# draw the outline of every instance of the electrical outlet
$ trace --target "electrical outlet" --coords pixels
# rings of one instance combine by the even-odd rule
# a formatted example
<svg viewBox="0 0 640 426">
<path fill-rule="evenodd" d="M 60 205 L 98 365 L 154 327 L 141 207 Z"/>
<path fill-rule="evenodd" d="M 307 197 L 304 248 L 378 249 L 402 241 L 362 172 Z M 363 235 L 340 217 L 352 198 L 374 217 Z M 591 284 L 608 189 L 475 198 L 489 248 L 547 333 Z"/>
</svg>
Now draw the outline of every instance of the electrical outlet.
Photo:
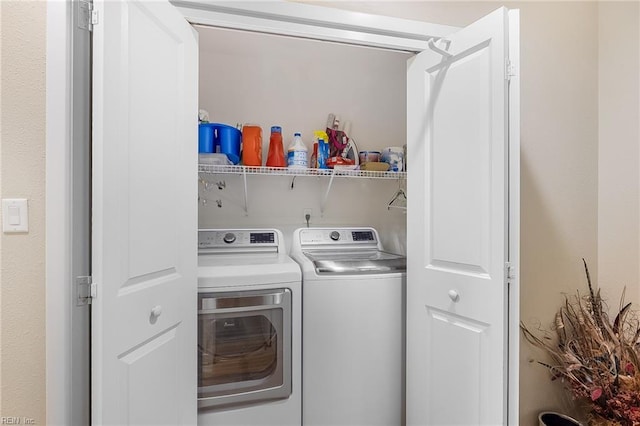
<svg viewBox="0 0 640 426">
<path fill-rule="evenodd" d="M 313 210 L 310 208 L 306 208 L 304 209 L 303 210 L 303 221 L 305 224 L 309 224 L 308 223 L 313 216 Z"/>
</svg>

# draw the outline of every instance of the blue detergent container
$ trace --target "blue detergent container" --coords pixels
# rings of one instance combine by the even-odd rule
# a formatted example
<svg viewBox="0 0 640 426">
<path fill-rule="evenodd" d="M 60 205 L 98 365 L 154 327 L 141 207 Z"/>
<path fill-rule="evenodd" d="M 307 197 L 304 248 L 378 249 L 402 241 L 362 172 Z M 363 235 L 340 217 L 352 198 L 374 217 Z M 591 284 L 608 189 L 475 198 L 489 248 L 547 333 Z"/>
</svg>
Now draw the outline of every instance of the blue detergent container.
<svg viewBox="0 0 640 426">
<path fill-rule="evenodd" d="M 234 164 L 238 164 L 240 160 L 241 131 L 232 126 L 220 123 L 201 123 L 199 126 L 199 153 L 215 153 L 217 152 L 226 154 L 229 160 Z"/>
<path fill-rule="evenodd" d="M 199 145 L 199 153 L 215 153 L 214 138 L 214 129 L 212 123 L 200 123 L 199 126 L 199 137 L 198 141 Z"/>
</svg>

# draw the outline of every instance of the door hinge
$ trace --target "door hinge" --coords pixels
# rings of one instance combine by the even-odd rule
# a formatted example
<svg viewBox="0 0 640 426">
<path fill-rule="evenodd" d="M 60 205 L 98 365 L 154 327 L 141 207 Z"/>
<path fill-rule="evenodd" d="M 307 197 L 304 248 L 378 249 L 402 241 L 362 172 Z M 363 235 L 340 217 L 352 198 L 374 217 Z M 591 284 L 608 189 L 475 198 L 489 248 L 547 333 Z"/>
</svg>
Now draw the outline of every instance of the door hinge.
<svg viewBox="0 0 640 426">
<path fill-rule="evenodd" d="M 505 280 L 507 284 L 511 283 L 514 277 L 514 269 L 510 262 L 506 262 L 505 265 Z"/>
<path fill-rule="evenodd" d="M 75 279 L 76 287 L 76 291 L 77 297 L 76 302 L 76 306 L 82 306 L 86 305 L 91 304 L 93 299 L 97 298 L 97 284 L 93 282 L 91 276 L 80 276 Z"/>
<path fill-rule="evenodd" d="M 77 24 L 78 28 L 83 29 L 88 31 L 92 31 L 94 25 L 98 24 L 98 14 L 97 10 L 94 10 L 93 4 L 91 1 L 81 0 L 76 2 L 77 6 Z"/>
<path fill-rule="evenodd" d="M 505 79 L 510 81 L 511 77 L 517 76 L 517 71 L 515 65 L 508 59 L 507 58 L 505 65 Z"/>
</svg>

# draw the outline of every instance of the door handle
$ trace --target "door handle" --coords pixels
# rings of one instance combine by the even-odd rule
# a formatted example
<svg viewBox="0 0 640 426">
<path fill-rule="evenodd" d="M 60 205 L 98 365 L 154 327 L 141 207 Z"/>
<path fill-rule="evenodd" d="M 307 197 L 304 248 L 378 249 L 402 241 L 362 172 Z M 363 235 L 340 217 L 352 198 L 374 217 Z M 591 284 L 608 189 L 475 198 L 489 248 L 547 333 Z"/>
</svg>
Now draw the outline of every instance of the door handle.
<svg viewBox="0 0 640 426">
<path fill-rule="evenodd" d="M 161 305 L 157 305 L 151 309 L 151 317 L 152 317 L 156 318 L 160 316 L 162 312 L 162 307 Z"/>
<path fill-rule="evenodd" d="M 450 299 L 454 302 L 458 302 L 460 298 L 460 296 L 456 290 L 455 290 L 452 289 L 448 291 L 448 295 Z"/>
</svg>

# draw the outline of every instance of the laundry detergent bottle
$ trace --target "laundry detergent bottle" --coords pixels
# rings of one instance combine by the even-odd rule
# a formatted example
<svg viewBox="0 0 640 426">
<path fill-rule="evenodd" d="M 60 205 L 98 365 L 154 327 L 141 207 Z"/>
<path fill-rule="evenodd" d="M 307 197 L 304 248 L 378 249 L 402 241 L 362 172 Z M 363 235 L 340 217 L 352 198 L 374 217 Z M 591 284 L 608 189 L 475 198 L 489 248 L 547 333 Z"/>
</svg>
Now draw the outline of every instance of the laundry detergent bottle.
<svg viewBox="0 0 640 426">
<path fill-rule="evenodd" d="M 282 130 L 280 126 L 272 126 L 271 131 L 268 155 L 267 157 L 266 166 L 271 167 L 286 167 L 287 163 L 285 158 L 284 151 L 282 136 Z"/>
<path fill-rule="evenodd" d="M 302 140 L 301 133 L 296 132 L 292 142 L 288 149 L 287 158 L 287 164 L 288 168 L 308 168 L 308 150 L 303 141 Z"/>
<path fill-rule="evenodd" d="M 242 161 L 245 166 L 262 166 L 262 128 L 256 125 L 244 125 L 242 129 L 242 143 L 243 147 L 242 152 Z"/>
</svg>

